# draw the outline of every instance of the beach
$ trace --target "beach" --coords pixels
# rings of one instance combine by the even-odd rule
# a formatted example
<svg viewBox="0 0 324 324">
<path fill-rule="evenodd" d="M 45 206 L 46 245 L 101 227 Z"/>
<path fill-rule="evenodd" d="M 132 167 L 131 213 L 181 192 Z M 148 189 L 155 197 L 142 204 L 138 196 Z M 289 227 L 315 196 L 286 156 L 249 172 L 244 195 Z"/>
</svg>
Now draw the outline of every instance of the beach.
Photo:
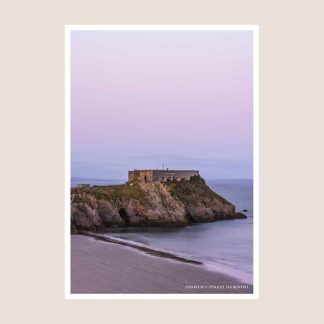
<svg viewBox="0 0 324 324">
<path fill-rule="evenodd" d="M 133 294 L 137 293 L 142 294 L 148 293 L 153 294 L 168 294 L 172 293 L 183 294 L 202 294 L 206 293 L 210 294 L 245 293 L 252 293 L 253 287 L 225 274 L 208 270 L 201 264 L 196 264 L 184 259 L 173 257 L 169 255 L 161 255 L 147 251 L 141 251 L 132 247 L 99 240 L 92 237 L 80 235 L 71 235 L 71 294 Z"/>
</svg>

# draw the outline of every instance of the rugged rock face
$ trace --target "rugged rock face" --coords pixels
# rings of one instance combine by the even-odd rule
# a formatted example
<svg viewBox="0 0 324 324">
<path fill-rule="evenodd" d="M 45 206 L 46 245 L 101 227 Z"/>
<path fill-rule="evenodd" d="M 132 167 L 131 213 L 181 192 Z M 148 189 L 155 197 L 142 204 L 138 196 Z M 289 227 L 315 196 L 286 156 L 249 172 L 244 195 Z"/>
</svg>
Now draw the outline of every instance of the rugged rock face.
<svg viewBox="0 0 324 324">
<path fill-rule="evenodd" d="M 99 231 L 112 227 L 135 226 L 181 226 L 199 222 L 208 222 L 227 219 L 246 218 L 244 214 L 234 212 L 236 207 L 211 190 L 200 176 L 195 176 L 189 181 L 174 181 L 166 183 L 145 183 L 141 182 L 127 183 L 123 185 L 103 186 L 96 186 L 84 188 L 71 188 L 71 230 L 73 234 L 83 230 Z"/>
</svg>

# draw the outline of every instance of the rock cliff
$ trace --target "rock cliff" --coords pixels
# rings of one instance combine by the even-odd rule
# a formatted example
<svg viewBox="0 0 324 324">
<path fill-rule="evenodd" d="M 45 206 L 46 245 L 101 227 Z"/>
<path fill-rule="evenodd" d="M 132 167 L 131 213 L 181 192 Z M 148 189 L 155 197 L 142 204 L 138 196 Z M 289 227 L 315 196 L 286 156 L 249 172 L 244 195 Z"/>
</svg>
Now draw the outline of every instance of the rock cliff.
<svg viewBox="0 0 324 324">
<path fill-rule="evenodd" d="M 235 212 L 235 206 L 211 190 L 200 176 L 195 176 L 189 181 L 173 181 L 166 183 L 149 183 L 139 182 L 127 183 L 122 185 L 98 186 L 71 189 L 71 230 L 73 234 L 85 230 L 98 231 L 113 227 L 134 226 L 181 226 L 195 223 L 229 219 L 246 218 L 244 214 Z"/>
</svg>

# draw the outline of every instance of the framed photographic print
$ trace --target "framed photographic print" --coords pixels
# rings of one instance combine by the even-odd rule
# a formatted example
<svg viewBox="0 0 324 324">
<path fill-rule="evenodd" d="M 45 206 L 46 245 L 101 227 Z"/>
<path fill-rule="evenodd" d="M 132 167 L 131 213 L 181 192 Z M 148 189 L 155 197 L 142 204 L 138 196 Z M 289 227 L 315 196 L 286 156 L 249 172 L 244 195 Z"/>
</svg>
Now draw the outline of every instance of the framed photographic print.
<svg viewBox="0 0 324 324">
<path fill-rule="evenodd" d="M 145 298 L 150 299 L 192 298 L 211 299 L 258 299 L 259 283 L 259 263 L 258 110 L 259 63 L 258 26 L 251 25 L 68 25 L 65 33 L 66 81 L 66 131 L 65 252 L 66 298 L 73 299 Z"/>
</svg>

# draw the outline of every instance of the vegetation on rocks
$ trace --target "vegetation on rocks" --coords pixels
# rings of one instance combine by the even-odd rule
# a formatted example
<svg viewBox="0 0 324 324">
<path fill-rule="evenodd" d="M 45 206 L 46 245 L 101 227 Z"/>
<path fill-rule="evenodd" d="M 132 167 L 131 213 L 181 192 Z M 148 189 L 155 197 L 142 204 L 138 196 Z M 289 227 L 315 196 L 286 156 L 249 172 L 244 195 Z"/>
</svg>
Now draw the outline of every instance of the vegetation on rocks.
<svg viewBox="0 0 324 324">
<path fill-rule="evenodd" d="M 193 176 L 190 181 L 171 181 L 166 183 L 166 184 L 170 191 L 170 194 L 174 197 L 185 203 L 190 204 L 198 204 L 202 201 L 206 200 L 211 199 L 211 200 L 216 199 L 224 203 L 230 203 L 222 197 L 210 189 L 203 178 L 199 176 Z"/>
<path fill-rule="evenodd" d="M 152 183 L 139 182 L 127 183 L 123 185 L 99 186 L 76 188 L 71 188 L 71 231 L 75 233 L 86 230 L 99 231 L 112 227 L 133 226 L 182 226 L 202 222 L 209 222 L 224 219 L 247 218 L 243 214 L 235 212 L 235 206 L 211 190 L 207 185 L 204 179 L 199 176 L 195 176 L 189 181 L 172 181 L 165 183 L 156 182 Z"/>
<path fill-rule="evenodd" d="M 110 200 L 114 201 L 122 199 L 133 199 L 138 200 L 145 203 L 145 194 L 141 189 L 138 184 L 125 184 L 121 185 L 99 186 L 93 186 L 89 188 L 72 188 L 72 194 L 75 194 L 75 198 L 74 202 L 82 200 L 82 194 L 84 193 L 88 195 L 94 196 L 97 200 Z"/>
</svg>

